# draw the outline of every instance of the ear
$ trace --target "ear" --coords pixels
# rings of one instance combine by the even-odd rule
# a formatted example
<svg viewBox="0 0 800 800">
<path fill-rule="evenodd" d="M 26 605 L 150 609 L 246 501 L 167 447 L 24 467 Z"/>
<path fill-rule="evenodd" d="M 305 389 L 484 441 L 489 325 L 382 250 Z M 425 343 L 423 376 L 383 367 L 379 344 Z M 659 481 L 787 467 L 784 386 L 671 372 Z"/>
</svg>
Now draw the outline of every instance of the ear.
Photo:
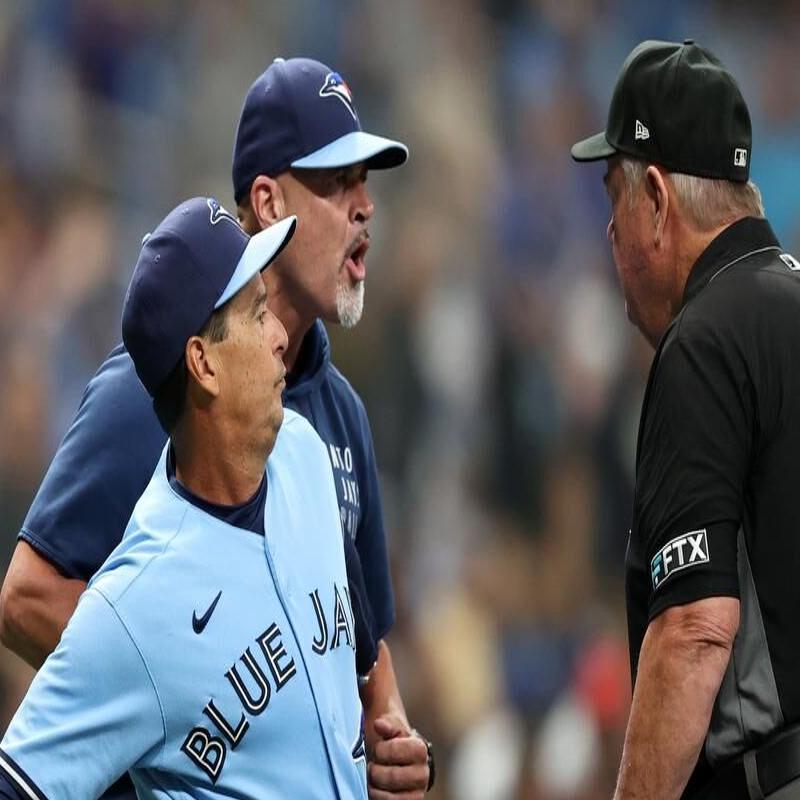
<svg viewBox="0 0 800 800">
<path fill-rule="evenodd" d="M 664 175 L 657 167 L 649 165 L 645 174 L 645 185 L 648 196 L 652 203 L 653 215 L 653 233 L 656 246 L 660 246 L 663 240 L 670 208 L 669 193 Z"/>
<path fill-rule="evenodd" d="M 209 343 L 199 336 L 192 336 L 187 342 L 184 353 L 189 379 L 190 388 L 194 385 L 207 399 L 216 398 L 219 394 L 220 389 L 218 378 L 218 362 L 210 348 Z"/>
<path fill-rule="evenodd" d="M 280 220 L 286 216 L 285 207 L 285 200 L 282 188 L 276 179 L 264 175 L 259 175 L 253 181 L 250 191 L 250 202 L 253 215 L 258 226 L 258 230 L 262 230 Z"/>
</svg>

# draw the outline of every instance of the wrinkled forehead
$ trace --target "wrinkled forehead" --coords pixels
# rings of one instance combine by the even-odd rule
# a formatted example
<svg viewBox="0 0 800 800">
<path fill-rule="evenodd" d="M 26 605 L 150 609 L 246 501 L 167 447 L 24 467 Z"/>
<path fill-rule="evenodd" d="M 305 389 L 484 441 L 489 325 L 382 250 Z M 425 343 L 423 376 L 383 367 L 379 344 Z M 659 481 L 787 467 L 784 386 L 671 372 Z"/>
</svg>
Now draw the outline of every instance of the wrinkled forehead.
<svg viewBox="0 0 800 800">
<path fill-rule="evenodd" d="M 367 180 L 367 167 L 364 161 L 356 164 L 332 168 L 294 169 L 290 171 L 291 176 L 303 190 L 319 197 L 341 200 L 347 198 L 350 191 Z"/>
</svg>

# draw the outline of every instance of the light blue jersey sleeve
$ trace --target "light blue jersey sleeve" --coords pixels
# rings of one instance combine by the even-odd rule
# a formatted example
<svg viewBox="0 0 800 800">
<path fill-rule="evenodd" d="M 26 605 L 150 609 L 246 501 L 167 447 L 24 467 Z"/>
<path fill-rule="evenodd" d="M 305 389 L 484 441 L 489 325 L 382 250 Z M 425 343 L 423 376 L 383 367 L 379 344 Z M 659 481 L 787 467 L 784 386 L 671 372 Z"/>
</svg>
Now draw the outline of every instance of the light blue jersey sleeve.
<svg viewBox="0 0 800 800">
<path fill-rule="evenodd" d="M 165 739 L 165 729 L 161 707 L 146 664 L 117 613 L 99 590 L 90 588 L 84 594 L 57 647 L 39 671 L 0 744 L 0 768 L 27 797 L 68 798 L 96 798 L 128 769 L 158 755 Z"/>
</svg>

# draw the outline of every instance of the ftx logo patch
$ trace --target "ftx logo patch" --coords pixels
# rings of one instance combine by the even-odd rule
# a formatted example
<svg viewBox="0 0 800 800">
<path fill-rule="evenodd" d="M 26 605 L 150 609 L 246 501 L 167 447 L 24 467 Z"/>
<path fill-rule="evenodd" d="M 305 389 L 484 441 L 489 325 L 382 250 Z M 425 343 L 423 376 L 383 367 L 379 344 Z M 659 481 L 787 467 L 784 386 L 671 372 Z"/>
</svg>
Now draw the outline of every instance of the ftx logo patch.
<svg viewBox="0 0 800 800">
<path fill-rule="evenodd" d="M 331 72 L 326 75 L 325 81 L 319 92 L 319 96 L 324 97 L 328 97 L 332 96 L 338 98 L 347 108 L 350 113 L 356 121 L 358 120 L 351 93 L 349 87 L 340 74 L 336 72 Z"/>
<path fill-rule="evenodd" d="M 684 569 L 710 562 L 706 528 L 684 534 L 675 538 L 663 546 L 651 561 L 651 576 L 654 590 L 658 588 L 669 576 Z"/>
</svg>

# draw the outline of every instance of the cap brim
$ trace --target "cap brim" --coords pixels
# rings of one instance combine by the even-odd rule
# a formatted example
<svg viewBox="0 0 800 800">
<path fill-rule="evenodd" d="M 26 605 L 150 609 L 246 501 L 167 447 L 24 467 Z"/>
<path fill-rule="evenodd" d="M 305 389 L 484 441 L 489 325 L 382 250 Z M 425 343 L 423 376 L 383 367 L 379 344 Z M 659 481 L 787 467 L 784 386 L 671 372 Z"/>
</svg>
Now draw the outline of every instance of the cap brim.
<svg viewBox="0 0 800 800">
<path fill-rule="evenodd" d="M 608 158 L 614 155 L 618 152 L 608 141 L 604 131 L 574 144 L 571 149 L 572 158 L 576 161 L 583 162 L 589 162 Z"/>
<path fill-rule="evenodd" d="M 361 131 L 353 131 L 345 135 L 312 153 L 300 159 L 293 161 L 290 166 L 294 168 L 337 168 L 365 162 L 370 169 L 387 169 L 402 165 L 408 159 L 408 148 L 402 143 Z"/>
<path fill-rule="evenodd" d="M 296 229 L 297 217 L 292 215 L 274 224 L 251 237 L 228 283 L 214 307 L 215 310 L 219 308 L 236 294 L 240 290 L 257 274 L 267 267 L 280 253 L 292 237 Z"/>
</svg>

